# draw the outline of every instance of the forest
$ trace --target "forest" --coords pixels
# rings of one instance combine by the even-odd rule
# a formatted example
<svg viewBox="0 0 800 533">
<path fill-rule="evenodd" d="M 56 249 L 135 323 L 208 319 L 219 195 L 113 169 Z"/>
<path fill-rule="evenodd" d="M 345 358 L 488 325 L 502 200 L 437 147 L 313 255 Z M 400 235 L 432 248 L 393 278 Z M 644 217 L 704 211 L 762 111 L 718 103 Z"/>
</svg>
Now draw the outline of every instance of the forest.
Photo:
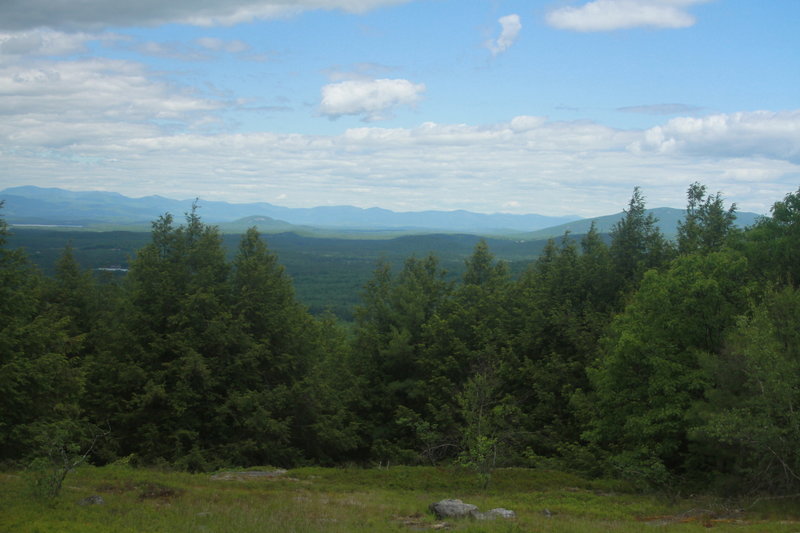
<svg viewBox="0 0 800 533">
<path fill-rule="evenodd" d="M 21 249 L 9 247 L 9 226 L 0 218 L 0 465 L 16 469 L 46 457 L 83 456 L 97 466 L 116 462 L 199 471 L 246 466 L 459 464 L 471 468 L 488 484 L 493 469 L 505 466 L 541 467 L 624 479 L 644 489 L 789 494 L 800 487 L 800 189 L 775 202 L 770 214 L 744 230 L 735 228 L 736 207 L 697 182 L 688 187 L 686 213 L 674 241 L 665 238 L 645 210 L 645 196 L 635 187 L 624 216 L 607 238 L 594 229 L 577 241 L 568 235 L 552 241 L 518 276 L 494 257 L 486 241 L 478 241 L 458 280 L 447 274 L 436 255 L 410 256 L 398 267 L 379 260 L 362 291 L 352 324 L 345 324 L 331 314 L 314 316 L 296 299 L 292 279 L 255 228 L 242 235 L 235 255 L 227 257 L 218 228 L 204 223 L 194 208 L 179 222 L 167 213 L 153 222 L 150 240 L 137 250 L 125 277 L 99 277 L 79 266 L 69 245 L 57 259 L 52 275 L 43 275 Z"/>
</svg>

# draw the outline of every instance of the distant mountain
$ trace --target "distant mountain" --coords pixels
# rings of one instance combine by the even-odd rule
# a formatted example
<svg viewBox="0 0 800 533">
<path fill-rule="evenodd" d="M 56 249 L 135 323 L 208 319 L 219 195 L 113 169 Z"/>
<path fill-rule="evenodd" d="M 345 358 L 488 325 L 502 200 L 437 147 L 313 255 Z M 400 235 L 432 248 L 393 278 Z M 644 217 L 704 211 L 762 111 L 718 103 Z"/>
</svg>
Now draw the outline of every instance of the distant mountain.
<svg viewBox="0 0 800 533">
<path fill-rule="evenodd" d="M 325 228 L 375 230 L 381 229 L 438 231 L 489 234 L 528 232 L 580 219 L 576 216 L 550 217 L 541 215 L 483 214 L 464 211 L 440 211 L 398 212 L 377 208 L 366 209 L 349 206 L 302 208 L 288 208 L 265 203 L 233 204 L 225 202 L 206 201 L 201 199 L 198 203 L 203 221 L 224 226 L 230 222 L 234 228 L 241 226 L 236 221 L 250 217 L 267 217 L 285 225 L 282 231 L 290 230 L 289 226 L 298 225 Z M 191 209 L 192 200 L 176 200 L 155 196 L 131 198 L 116 193 L 95 191 L 79 192 L 30 186 L 7 188 L 0 193 L 0 200 L 6 200 L 2 214 L 10 224 L 78 225 L 86 226 L 113 225 L 138 225 L 147 224 L 167 211 L 178 218 Z M 271 224 L 274 229 L 281 224 Z"/>
<path fill-rule="evenodd" d="M 624 212 L 590 219 L 583 219 L 543 229 L 525 234 L 524 238 L 534 240 L 562 237 L 567 231 L 574 235 L 580 235 L 588 233 L 593 222 L 594 222 L 599 233 L 610 233 L 615 224 L 624 217 Z M 648 213 L 652 213 L 657 220 L 657 224 L 666 237 L 672 239 L 677 236 L 678 222 L 685 218 L 686 210 L 680 209 L 663 207 L 646 210 Z M 743 228 L 754 224 L 760 215 L 749 212 L 737 212 L 736 226 Z"/>
<path fill-rule="evenodd" d="M 439 232 L 487 235 L 513 235 L 518 239 L 535 240 L 560 237 L 567 231 L 574 235 L 586 234 L 594 221 L 600 233 L 608 233 L 624 214 L 620 213 L 583 220 L 576 216 L 552 217 L 540 215 L 482 214 L 465 211 L 440 211 L 396 212 L 379 208 L 366 209 L 349 206 L 302 208 L 288 208 L 265 203 L 236 204 L 199 200 L 199 213 L 205 222 L 219 225 L 222 232 L 239 233 L 254 225 L 263 233 L 293 232 L 307 235 L 396 236 L 405 233 Z M 183 214 L 190 210 L 193 200 L 177 200 L 156 196 L 130 198 L 117 193 L 96 191 L 79 192 L 22 185 L 0 191 L 0 200 L 6 201 L 1 213 L 9 224 L 80 226 L 99 229 L 124 228 L 146 231 L 157 217 L 169 211 L 181 222 Z M 672 239 L 677 233 L 677 224 L 685 215 L 685 210 L 672 208 L 656 208 L 649 211 L 659 220 L 658 224 L 665 236 Z M 752 225 L 760 215 L 741 211 L 737 216 L 737 225 L 741 227 Z"/>
</svg>

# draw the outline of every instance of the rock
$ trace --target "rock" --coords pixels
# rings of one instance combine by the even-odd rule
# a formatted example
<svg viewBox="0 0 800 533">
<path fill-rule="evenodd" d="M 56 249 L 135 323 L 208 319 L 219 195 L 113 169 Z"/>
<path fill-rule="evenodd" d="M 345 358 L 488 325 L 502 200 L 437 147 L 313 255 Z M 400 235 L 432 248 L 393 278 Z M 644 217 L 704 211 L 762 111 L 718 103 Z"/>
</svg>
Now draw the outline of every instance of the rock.
<svg viewBox="0 0 800 533">
<path fill-rule="evenodd" d="M 493 520 L 496 518 L 504 518 L 508 519 L 513 518 L 516 516 L 514 511 L 502 508 L 496 508 L 488 511 L 484 513 L 476 513 L 475 518 L 482 520 Z"/>
<path fill-rule="evenodd" d="M 429 508 L 439 520 L 446 518 L 461 518 L 468 517 L 480 520 L 493 520 L 497 518 L 516 518 L 514 511 L 502 508 L 496 508 L 483 513 L 478 510 L 477 506 L 465 503 L 457 499 L 445 499 L 430 505 Z"/>
<path fill-rule="evenodd" d="M 457 499 L 445 499 L 430 505 L 429 508 L 439 520 L 446 518 L 456 518 L 471 517 L 478 512 L 477 506 L 470 504 L 466 504 Z"/>
<path fill-rule="evenodd" d="M 101 505 L 106 504 L 102 496 L 97 495 L 93 495 L 78 501 L 78 505 L 83 505 L 81 506 L 90 505 Z"/>
</svg>

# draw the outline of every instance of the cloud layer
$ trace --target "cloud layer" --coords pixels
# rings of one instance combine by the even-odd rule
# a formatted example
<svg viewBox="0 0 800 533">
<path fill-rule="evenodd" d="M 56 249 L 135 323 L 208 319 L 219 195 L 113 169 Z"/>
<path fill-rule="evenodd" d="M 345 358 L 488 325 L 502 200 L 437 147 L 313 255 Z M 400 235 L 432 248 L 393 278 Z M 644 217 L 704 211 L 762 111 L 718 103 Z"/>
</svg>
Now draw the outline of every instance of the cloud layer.
<svg viewBox="0 0 800 533">
<path fill-rule="evenodd" d="M 586 121 L 558 122 L 539 116 L 516 116 L 505 122 L 485 125 L 424 122 L 413 128 L 359 127 L 334 135 L 259 133 L 203 133 L 203 128 L 225 104 L 150 78 L 142 66 L 132 62 L 91 59 L 54 63 L 45 59 L 23 64 L 5 64 L 0 70 L 0 168 L 4 168 L 6 186 L 26 184 L 69 188 L 112 190 L 134 196 L 154 193 L 177 198 L 217 198 L 232 201 L 272 201 L 287 205 L 353 204 L 406 210 L 460 208 L 486 212 L 505 210 L 551 214 L 575 213 L 587 216 L 616 212 L 628 201 L 633 183 L 643 186 L 650 205 L 684 205 L 683 192 L 689 182 L 699 180 L 737 202 L 742 209 L 766 212 L 771 203 L 796 187 L 800 172 L 800 110 L 738 113 L 675 118 L 649 130 L 617 129 Z M 407 80 L 349 80 L 329 85 L 324 110 L 331 115 L 354 114 L 369 120 L 386 114 L 394 105 L 414 103 L 423 89 Z M 178 134 L 171 130 L 174 123 L 182 124 Z"/>
<path fill-rule="evenodd" d="M 215 0 L 141 0 L 137 2 L 120 2 L 116 0 L 82 0 L 77 2 L 44 0 L 4 0 L 0 5 L 0 30 L 22 30 L 43 27 L 72 30 L 93 30 L 114 26 L 151 26 L 175 22 L 202 26 L 229 25 L 261 19 L 267 19 L 297 14 L 303 11 L 322 9 L 331 10 L 338 9 L 355 13 L 364 12 L 378 7 L 401 4 L 410 0 L 227 0 L 223 2 Z"/>
<path fill-rule="evenodd" d="M 699 118 L 681 117 L 670 120 L 666 124 L 649 129 L 644 134 L 644 138 L 630 146 L 635 152 L 652 151 L 663 153 L 679 153 L 727 158 L 746 157 L 761 157 L 800 164 L 800 110 L 778 112 L 762 111 L 745 113 L 719 114 Z"/>
<path fill-rule="evenodd" d="M 686 9 L 692 6 L 709 0 L 594 0 L 577 7 L 570 6 L 556 9 L 548 13 L 546 19 L 549 24 L 555 28 L 585 32 L 618 30 L 639 27 L 648 27 L 674 29 L 688 27 L 694 25 L 696 20 Z"/>
</svg>

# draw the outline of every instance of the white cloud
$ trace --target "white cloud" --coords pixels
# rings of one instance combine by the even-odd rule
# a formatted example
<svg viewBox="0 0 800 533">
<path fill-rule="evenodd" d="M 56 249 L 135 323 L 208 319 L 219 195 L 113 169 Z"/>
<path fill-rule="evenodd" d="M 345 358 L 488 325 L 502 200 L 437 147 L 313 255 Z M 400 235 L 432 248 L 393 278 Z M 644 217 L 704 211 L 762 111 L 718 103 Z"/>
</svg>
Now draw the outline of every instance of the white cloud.
<svg viewBox="0 0 800 533">
<path fill-rule="evenodd" d="M 501 32 L 497 39 L 487 41 L 486 46 L 492 53 L 492 55 L 497 55 L 504 52 L 514 44 L 522 27 L 518 14 L 511 14 L 501 17 L 498 21 L 501 26 Z"/>
<path fill-rule="evenodd" d="M 577 7 L 568 6 L 549 11 L 546 17 L 547 22 L 555 28 L 586 32 L 595 31 L 607 31 L 640 27 L 649 27 L 675 29 L 693 26 L 697 20 L 686 10 L 693 5 L 710 0 L 594 0 Z"/>
<path fill-rule="evenodd" d="M 754 112 L 675 118 L 649 130 L 617 129 L 590 121 L 558 122 L 535 116 L 519 116 L 495 125 L 424 122 L 413 128 L 358 127 L 333 136 L 280 133 L 203 134 L 192 126 L 215 119 L 218 108 L 232 103 L 210 100 L 164 82 L 154 81 L 145 67 L 135 62 L 89 59 L 58 62 L 40 59 L 0 64 L 0 188 L 23 184 L 81 189 L 113 190 L 132 196 L 155 194 L 179 198 L 212 198 L 233 201 L 278 201 L 296 206 L 348 204 L 406 210 L 459 208 L 485 212 L 502 211 L 595 215 L 617 212 L 627 204 L 633 185 L 642 185 L 650 205 L 684 206 L 686 185 L 697 179 L 747 210 L 766 212 L 772 203 L 797 187 L 800 172 L 800 111 Z M 404 80 L 351 80 L 329 85 L 335 88 L 326 103 L 328 114 L 355 114 L 369 119 L 384 116 L 396 106 L 414 104 L 424 88 Z"/>
<path fill-rule="evenodd" d="M 545 117 L 531 116 L 517 116 L 512 119 L 509 125 L 514 132 L 525 132 L 542 126 L 547 120 Z"/>
<path fill-rule="evenodd" d="M 379 79 L 375 80 L 350 80 L 326 85 L 322 89 L 322 99 L 319 109 L 321 114 L 334 118 L 343 115 L 361 115 L 365 121 L 383 120 L 390 117 L 393 109 L 401 105 L 415 105 L 420 99 L 422 94 L 425 90 L 425 84 L 416 84 L 404 79 Z"/>
<path fill-rule="evenodd" d="M 204 26 L 229 25 L 261 19 L 266 19 L 293 15 L 308 10 L 340 10 L 357 13 L 383 6 L 401 4 L 411 0 L 229 0 L 222 2 L 207 0 L 171 0 L 167 2 L 150 0 L 122 3 L 116 0 L 84 0 L 77 2 L 42 0 L 4 0 L 0 5 L 0 29 L 19 30 L 46 27 L 73 30 L 102 28 L 112 26 L 130 26 L 157 25 L 176 22 Z"/>
<path fill-rule="evenodd" d="M 8 57 L 29 55 L 30 56 L 61 56 L 82 53 L 87 50 L 86 43 L 93 40 L 110 40 L 116 37 L 109 35 L 96 35 L 84 33 L 66 33 L 43 29 L 16 32 L 0 32 L 0 57 L 4 56 Z"/>
<path fill-rule="evenodd" d="M 717 114 L 699 118 L 683 117 L 671 119 L 665 125 L 657 126 L 646 131 L 642 139 L 635 142 L 630 146 L 631 150 L 638 153 L 649 151 L 696 155 L 711 155 L 719 157 L 763 157 L 800 163 L 800 110 L 775 112 L 769 111 L 743 112 L 729 114 Z"/>
<path fill-rule="evenodd" d="M 103 59 L 84 59 L 69 61 L 55 61 L 43 60 L 0 64 L 0 116 L 7 117 L 0 121 L 0 144 L 28 149 L 61 147 L 82 143 L 103 141 L 112 145 L 140 135 L 158 135 L 161 129 L 155 124 L 162 120 L 177 121 L 189 126 L 196 119 L 219 107 L 220 103 L 199 97 L 162 82 L 151 81 L 147 70 L 140 64 L 126 61 Z"/>
</svg>

